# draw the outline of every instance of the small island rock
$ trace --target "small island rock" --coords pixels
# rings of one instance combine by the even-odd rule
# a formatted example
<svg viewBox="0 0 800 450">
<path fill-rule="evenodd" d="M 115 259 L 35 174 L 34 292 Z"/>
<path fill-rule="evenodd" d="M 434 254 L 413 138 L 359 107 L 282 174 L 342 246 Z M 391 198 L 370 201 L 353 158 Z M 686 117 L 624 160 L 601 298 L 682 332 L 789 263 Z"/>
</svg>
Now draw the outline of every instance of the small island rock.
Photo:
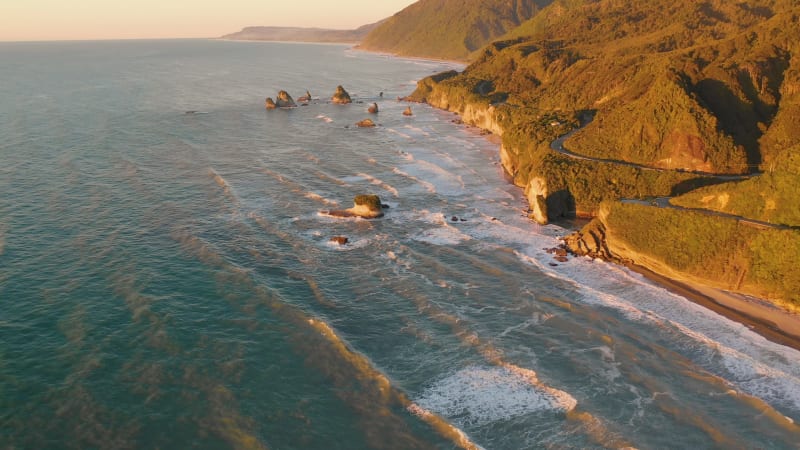
<svg viewBox="0 0 800 450">
<path fill-rule="evenodd" d="M 384 214 L 382 210 L 382 204 L 378 195 L 359 195 L 354 198 L 354 207 L 343 210 L 331 210 L 326 213 L 335 217 L 359 217 L 369 219 L 382 217 Z"/>
<path fill-rule="evenodd" d="M 277 106 L 282 108 L 289 107 L 296 107 L 297 105 L 289 94 L 285 91 L 281 90 L 278 94 L 275 102 Z"/>
<path fill-rule="evenodd" d="M 271 97 L 267 97 L 265 101 L 265 106 L 267 110 L 277 109 L 277 106 Z"/>
<path fill-rule="evenodd" d="M 405 116 L 412 116 L 413 114 L 413 113 L 410 106 L 408 106 L 403 112 L 402 114 Z"/>
<path fill-rule="evenodd" d="M 347 91 L 340 85 L 338 85 L 336 90 L 331 99 L 332 102 L 336 104 L 347 104 L 352 103 L 351 97 Z"/>
<path fill-rule="evenodd" d="M 368 113 L 375 114 L 376 114 L 380 111 L 379 110 L 377 103 L 372 103 L 372 105 L 370 105 L 368 109 Z"/>
<path fill-rule="evenodd" d="M 369 128 L 374 127 L 377 125 L 370 119 L 368 118 L 363 120 L 356 123 L 356 126 L 364 128 Z"/>
<path fill-rule="evenodd" d="M 312 98 L 312 97 L 309 91 L 306 91 L 305 95 L 302 96 L 298 98 L 298 101 L 301 102 L 310 102 Z"/>
<path fill-rule="evenodd" d="M 335 236 L 330 238 L 330 242 L 341 245 L 345 245 L 349 242 L 349 238 L 348 238 L 344 236 Z"/>
</svg>

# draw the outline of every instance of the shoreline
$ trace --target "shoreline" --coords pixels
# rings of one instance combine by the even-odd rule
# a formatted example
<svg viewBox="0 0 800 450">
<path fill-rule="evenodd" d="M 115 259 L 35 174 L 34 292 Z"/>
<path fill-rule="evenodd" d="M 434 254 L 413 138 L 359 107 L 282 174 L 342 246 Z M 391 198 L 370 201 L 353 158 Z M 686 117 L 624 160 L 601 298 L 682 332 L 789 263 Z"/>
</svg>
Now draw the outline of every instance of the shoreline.
<svg viewBox="0 0 800 450">
<path fill-rule="evenodd" d="M 617 262 L 607 261 L 639 274 L 650 282 L 735 322 L 739 323 L 772 342 L 800 351 L 800 315 L 787 311 L 765 299 L 756 298 L 703 285 L 687 280 L 667 277 L 638 264 L 621 264 Z M 571 223 L 565 223 L 553 223 L 567 230 L 574 228 Z M 496 138 L 492 134 L 485 136 L 490 143 L 497 144 Z M 513 184 L 508 174 L 503 170 L 503 180 Z M 584 218 L 578 217 L 569 222 L 580 223 Z M 464 122 L 463 125 L 469 128 L 481 128 Z M 446 110 L 427 104 L 435 109 Z"/>
<path fill-rule="evenodd" d="M 642 276 L 649 281 L 692 302 L 712 311 L 728 319 L 741 324 L 770 341 L 800 351 L 800 316 L 791 313 L 771 304 L 767 300 L 750 297 L 716 288 L 667 277 L 642 266 L 634 264 L 621 265 Z"/>
<path fill-rule="evenodd" d="M 784 310 L 764 299 L 755 298 L 702 285 L 685 280 L 671 278 L 636 264 L 621 264 L 612 262 L 640 275 L 650 282 L 728 319 L 743 325 L 771 342 L 800 351 L 800 315 Z M 395 58 L 425 60 L 433 62 L 463 64 L 463 62 L 407 57 L 361 49 L 354 45 L 351 50 L 382 55 Z M 490 134 L 484 137 L 490 142 L 497 145 L 497 136 Z M 503 178 L 512 184 L 507 173 L 503 170 Z M 480 128 L 480 127 L 463 122 L 469 128 Z M 560 224 L 566 230 L 573 228 L 566 224 Z M 450 111 L 427 104 L 433 108 L 448 112 Z M 584 219 L 580 218 L 574 219 L 579 222 Z"/>
<path fill-rule="evenodd" d="M 349 50 L 369 53 L 380 56 L 404 60 L 455 65 L 460 66 L 461 71 L 471 63 L 469 61 L 465 61 L 428 57 L 405 56 L 389 52 L 373 50 L 367 49 L 360 47 L 360 42 L 353 44 Z"/>
</svg>

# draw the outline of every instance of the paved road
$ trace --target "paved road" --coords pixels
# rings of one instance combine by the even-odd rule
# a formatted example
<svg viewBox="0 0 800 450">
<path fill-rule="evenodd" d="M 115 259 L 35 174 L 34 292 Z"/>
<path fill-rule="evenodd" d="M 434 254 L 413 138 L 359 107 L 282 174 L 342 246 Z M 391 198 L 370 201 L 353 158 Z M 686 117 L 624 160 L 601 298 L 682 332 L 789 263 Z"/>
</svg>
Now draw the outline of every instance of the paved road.
<svg viewBox="0 0 800 450">
<path fill-rule="evenodd" d="M 747 179 L 761 174 L 755 173 L 736 175 L 726 174 L 718 174 L 705 172 L 658 168 L 619 160 L 596 158 L 577 154 L 565 149 L 563 143 L 570 137 L 592 122 L 588 121 L 580 127 L 575 129 L 551 142 L 550 147 L 552 150 L 573 159 L 590 161 L 613 164 L 647 170 L 663 172 L 670 171 L 676 171 L 704 176 L 713 177 L 722 180 L 733 181 Z"/>
<path fill-rule="evenodd" d="M 709 216 L 721 217 L 736 220 L 741 224 L 755 228 L 764 229 L 778 229 L 782 230 L 799 229 L 800 227 L 777 224 L 757 220 L 737 215 L 722 212 L 699 208 L 688 208 L 671 204 L 669 200 L 673 197 L 659 197 L 651 200 L 623 199 L 619 200 L 624 203 L 638 204 L 661 208 L 666 208 L 694 212 Z"/>
<path fill-rule="evenodd" d="M 652 200 L 620 199 L 625 203 L 641 204 L 655 207 L 697 212 L 706 215 L 733 219 L 744 225 L 762 229 L 800 229 L 800 227 L 775 224 L 745 217 L 711 210 L 698 208 L 688 208 L 670 204 L 671 197 L 660 197 Z M 606 163 L 637 168 L 643 170 L 648 170 L 664 172 L 672 169 L 656 168 L 623 161 L 590 157 L 574 153 L 565 149 L 563 145 L 566 140 L 591 122 L 590 121 L 551 142 L 550 148 L 555 151 L 570 158 L 574 159 Z M 761 175 L 761 173 L 755 173 L 739 175 L 725 175 L 693 171 L 683 171 L 683 172 L 725 180 L 733 181 L 747 179 Z"/>
</svg>

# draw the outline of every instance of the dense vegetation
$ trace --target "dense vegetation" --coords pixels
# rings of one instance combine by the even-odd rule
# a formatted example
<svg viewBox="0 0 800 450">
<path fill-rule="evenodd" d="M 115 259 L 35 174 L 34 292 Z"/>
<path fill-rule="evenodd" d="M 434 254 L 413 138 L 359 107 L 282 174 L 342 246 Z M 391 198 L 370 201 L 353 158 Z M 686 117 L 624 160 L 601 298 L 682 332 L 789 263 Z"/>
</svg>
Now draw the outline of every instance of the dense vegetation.
<svg viewBox="0 0 800 450">
<path fill-rule="evenodd" d="M 359 47 L 369 50 L 387 52 L 407 56 L 414 56 L 458 60 L 468 60 L 471 54 L 533 16 L 541 7 L 549 4 L 553 0 L 420 0 L 394 15 L 368 34 Z"/>
<path fill-rule="evenodd" d="M 800 110 L 800 3 L 792 0 L 754 0 L 749 2 L 638 0 L 557 0 L 495 43 L 486 46 L 462 73 L 449 72 L 423 80 L 410 98 L 461 113 L 466 121 L 502 134 L 502 164 L 517 185 L 525 188 L 534 218 L 579 214 L 594 215 L 604 203 L 610 239 L 619 239 L 640 254 L 716 286 L 799 303 L 800 279 L 793 262 L 800 260 L 800 231 L 755 226 L 751 221 L 674 208 L 667 209 L 618 201 L 625 198 L 646 199 L 657 196 L 673 196 L 673 205 L 737 215 L 748 219 L 798 227 L 800 218 Z M 571 152 L 591 159 L 570 158 L 549 148 L 551 140 L 582 125 L 563 145 Z M 753 174 L 749 180 L 730 182 L 705 174 Z"/>
<path fill-rule="evenodd" d="M 751 226 L 734 219 L 666 208 L 653 208 L 636 204 L 616 203 L 609 206 L 609 213 L 605 215 L 604 222 L 607 228 L 614 231 L 608 238 L 637 252 L 650 255 L 678 271 L 708 281 L 717 287 L 787 302 L 784 306 L 800 311 L 800 272 L 796 267 L 797 257 L 800 253 L 800 230 L 765 229 Z"/>
<path fill-rule="evenodd" d="M 706 209 L 744 217 L 773 224 L 800 227 L 800 201 L 797 197 L 800 193 L 799 178 L 798 174 L 780 171 L 776 173 L 767 173 L 755 178 L 739 182 L 702 188 L 671 200 L 672 204 L 688 208 Z"/>
</svg>

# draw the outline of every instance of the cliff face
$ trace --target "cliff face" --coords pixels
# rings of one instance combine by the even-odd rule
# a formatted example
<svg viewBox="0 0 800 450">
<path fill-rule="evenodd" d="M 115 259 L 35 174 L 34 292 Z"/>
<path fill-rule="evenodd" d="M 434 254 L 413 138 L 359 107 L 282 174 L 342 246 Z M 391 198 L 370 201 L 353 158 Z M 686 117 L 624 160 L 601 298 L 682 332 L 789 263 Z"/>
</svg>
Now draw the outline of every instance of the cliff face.
<svg viewBox="0 0 800 450">
<path fill-rule="evenodd" d="M 800 252 L 800 229 L 765 228 L 746 220 L 667 208 L 654 208 L 639 204 L 607 202 L 600 208 L 598 216 L 579 232 L 566 238 L 568 249 L 576 253 L 621 262 L 631 262 L 673 279 L 686 281 L 768 299 L 791 311 L 800 312 L 800 273 L 796 269 L 795 259 Z"/>
<path fill-rule="evenodd" d="M 405 56 L 414 56 L 456 60 L 468 60 L 471 54 L 533 16 L 542 7 L 552 2 L 552 0 L 420 0 L 396 14 L 374 30 L 361 42 L 360 47 L 367 50 L 387 52 Z"/>
</svg>

